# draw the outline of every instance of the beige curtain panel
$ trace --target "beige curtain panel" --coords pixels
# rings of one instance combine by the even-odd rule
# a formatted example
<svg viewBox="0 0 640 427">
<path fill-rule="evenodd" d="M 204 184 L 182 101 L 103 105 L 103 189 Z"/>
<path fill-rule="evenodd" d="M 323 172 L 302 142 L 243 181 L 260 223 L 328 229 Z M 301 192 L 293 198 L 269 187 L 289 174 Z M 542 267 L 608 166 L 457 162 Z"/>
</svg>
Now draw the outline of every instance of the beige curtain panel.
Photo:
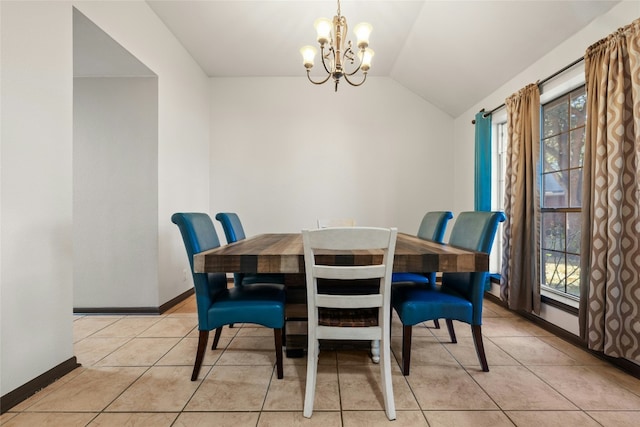
<svg viewBox="0 0 640 427">
<path fill-rule="evenodd" d="M 640 18 L 588 48 L 585 55 L 585 68 L 588 102 L 583 177 L 583 195 L 580 327 L 582 338 L 586 340 L 589 348 L 613 357 L 621 357 L 640 364 L 640 123 Z"/>
<path fill-rule="evenodd" d="M 505 180 L 505 195 L 504 208 L 506 219 L 504 224 L 503 251 L 501 282 L 501 298 L 508 303 L 510 309 L 540 313 L 540 287 L 538 275 L 539 255 L 539 179 L 540 125 L 540 92 L 537 84 L 531 84 L 506 99 L 508 139 Z"/>
</svg>

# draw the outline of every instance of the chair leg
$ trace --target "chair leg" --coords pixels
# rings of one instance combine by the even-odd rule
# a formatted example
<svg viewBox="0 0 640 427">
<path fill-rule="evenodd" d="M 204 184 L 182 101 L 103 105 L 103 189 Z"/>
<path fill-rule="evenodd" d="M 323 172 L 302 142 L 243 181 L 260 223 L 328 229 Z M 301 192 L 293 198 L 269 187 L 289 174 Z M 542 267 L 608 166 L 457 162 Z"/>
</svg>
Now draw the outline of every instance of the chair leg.
<svg viewBox="0 0 640 427">
<path fill-rule="evenodd" d="M 440 329 L 440 324 L 438 319 L 435 319 L 433 320 L 435 329 Z"/>
<path fill-rule="evenodd" d="M 199 339 L 196 357 L 193 372 L 191 377 L 191 381 L 196 381 L 201 367 L 208 340 L 209 331 L 205 330 L 199 330 Z"/>
<path fill-rule="evenodd" d="M 473 338 L 477 353 L 480 364 L 484 372 L 489 372 L 489 369 L 484 349 L 482 336 L 481 331 L 481 325 L 471 325 Z"/>
<path fill-rule="evenodd" d="M 286 347 L 286 336 L 287 332 L 286 331 L 286 326 L 287 322 L 286 317 L 285 319 L 282 330 L 282 343 L 283 347 Z"/>
<path fill-rule="evenodd" d="M 412 326 L 403 325 L 403 338 L 402 343 L 403 347 L 402 354 L 402 370 L 404 376 L 408 376 L 409 372 L 411 352 L 412 330 Z"/>
<path fill-rule="evenodd" d="M 380 341 L 381 350 L 380 351 L 381 382 L 383 393 L 383 397 L 385 409 L 385 412 L 389 420 L 396 420 L 396 413 L 393 389 L 391 367 L 391 355 L 389 337 L 385 335 Z"/>
<path fill-rule="evenodd" d="M 450 337 L 452 343 L 457 343 L 453 322 L 451 319 L 445 319 Z"/>
<path fill-rule="evenodd" d="M 304 403 L 303 416 L 309 418 L 312 416 L 314 404 L 317 373 L 317 366 L 319 351 L 319 342 L 313 335 L 308 340 L 308 350 L 307 371 Z M 310 335 L 314 332 L 310 331 Z"/>
<path fill-rule="evenodd" d="M 282 346 L 283 338 L 282 340 L 283 332 L 283 328 L 275 328 L 274 331 L 274 337 L 276 354 L 276 358 L 277 378 L 282 380 L 283 376 L 283 353 L 282 349 L 283 345 Z"/>
<path fill-rule="evenodd" d="M 211 350 L 215 350 L 217 347 L 222 330 L 222 326 L 215 330 L 215 333 L 213 343 L 211 349 Z"/>
</svg>

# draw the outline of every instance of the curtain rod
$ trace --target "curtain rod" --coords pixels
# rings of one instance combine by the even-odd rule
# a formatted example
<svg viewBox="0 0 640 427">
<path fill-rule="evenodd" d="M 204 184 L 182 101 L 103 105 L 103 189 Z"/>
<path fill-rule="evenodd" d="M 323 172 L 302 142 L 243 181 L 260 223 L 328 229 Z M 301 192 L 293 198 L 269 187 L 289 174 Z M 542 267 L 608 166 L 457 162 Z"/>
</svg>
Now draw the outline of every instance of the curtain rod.
<svg viewBox="0 0 640 427">
<path fill-rule="evenodd" d="M 568 65 L 559 70 L 547 77 L 537 82 L 538 86 L 542 85 L 548 81 L 554 78 L 568 70 L 583 61 L 584 61 L 584 56 L 574 61 Z M 505 103 L 502 104 L 486 113 L 484 113 L 482 117 L 485 118 L 501 108 L 505 107 Z M 475 124 L 475 120 L 476 119 L 472 120 L 472 124 Z M 483 108 L 480 112 L 484 112 Z"/>
</svg>

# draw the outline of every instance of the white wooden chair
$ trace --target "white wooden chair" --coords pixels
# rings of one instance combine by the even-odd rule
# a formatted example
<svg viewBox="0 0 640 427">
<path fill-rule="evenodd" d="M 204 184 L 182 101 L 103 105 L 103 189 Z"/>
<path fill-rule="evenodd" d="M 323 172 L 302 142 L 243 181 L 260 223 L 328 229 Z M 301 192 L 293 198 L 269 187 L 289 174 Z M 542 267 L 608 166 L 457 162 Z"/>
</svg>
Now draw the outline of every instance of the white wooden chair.
<svg viewBox="0 0 640 427">
<path fill-rule="evenodd" d="M 318 218 L 317 222 L 318 228 L 341 227 L 355 227 L 356 223 L 355 219 L 351 218 L 340 218 L 322 219 Z M 379 340 L 371 340 L 371 358 L 374 363 L 379 363 L 380 359 L 380 352 L 379 348 L 380 344 Z M 393 283 L 393 276 L 392 281 Z"/>
<path fill-rule="evenodd" d="M 390 322 L 391 318 L 390 299 L 391 278 L 397 234 L 397 228 L 347 227 L 334 227 L 314 230 L 302 230 L 303 237 L 307 290 L 308 318 L 308 355 L 306 389 L 303 415 L 308 418 L 312 415 L 314 403 L 320 339 L 342 340 L 380 340 L 380 358 L 381 380 L 385 411 L 389 420 L 394 420 L 396 415 L 392 384 L 390 352 Z M 380 281 L 379 289 L 374 289 L 374 294 L 353 295 L 318 293 L 318 279 L 325 279 L 333 281 L 348 281 L 372 279 Z M 382 256 L 382 263 L 362 266 L 342 265 L 340 257 L 350 252 L 359 250 L 378 251 Z M 370 285 L 365 289 L 373 289 Z M 316 254 L 320 255 L 316 261 Z"/>
</svg>

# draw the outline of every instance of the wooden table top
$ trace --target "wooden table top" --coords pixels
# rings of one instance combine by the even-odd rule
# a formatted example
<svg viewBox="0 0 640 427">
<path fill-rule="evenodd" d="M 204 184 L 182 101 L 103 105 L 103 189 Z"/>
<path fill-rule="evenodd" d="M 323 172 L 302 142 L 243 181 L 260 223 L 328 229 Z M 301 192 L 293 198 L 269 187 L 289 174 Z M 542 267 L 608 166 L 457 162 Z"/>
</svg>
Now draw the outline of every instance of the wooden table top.
<svg viewBox="0 0 640 427">
<path fill-rule="evenodd" d="M 199 272 L 256 273 L 276 273 L 297 274 L 304 273 L 304 253 L 301 233 L 281 234 L 263 234 L 194 255 L 194 271 Z M 394 272 L 458 272 L 489 271 L 489 254 L 459 248 L 445 244 L 440 244 L 402 233 L 398 233 L 393 268 Z M 353 252 L 328 255 L 322 262 L 342 264 L 354 264 L 370 262 L 372 257 L 381 257 L 381 253 L 366 251 Z"/>
</svg>

